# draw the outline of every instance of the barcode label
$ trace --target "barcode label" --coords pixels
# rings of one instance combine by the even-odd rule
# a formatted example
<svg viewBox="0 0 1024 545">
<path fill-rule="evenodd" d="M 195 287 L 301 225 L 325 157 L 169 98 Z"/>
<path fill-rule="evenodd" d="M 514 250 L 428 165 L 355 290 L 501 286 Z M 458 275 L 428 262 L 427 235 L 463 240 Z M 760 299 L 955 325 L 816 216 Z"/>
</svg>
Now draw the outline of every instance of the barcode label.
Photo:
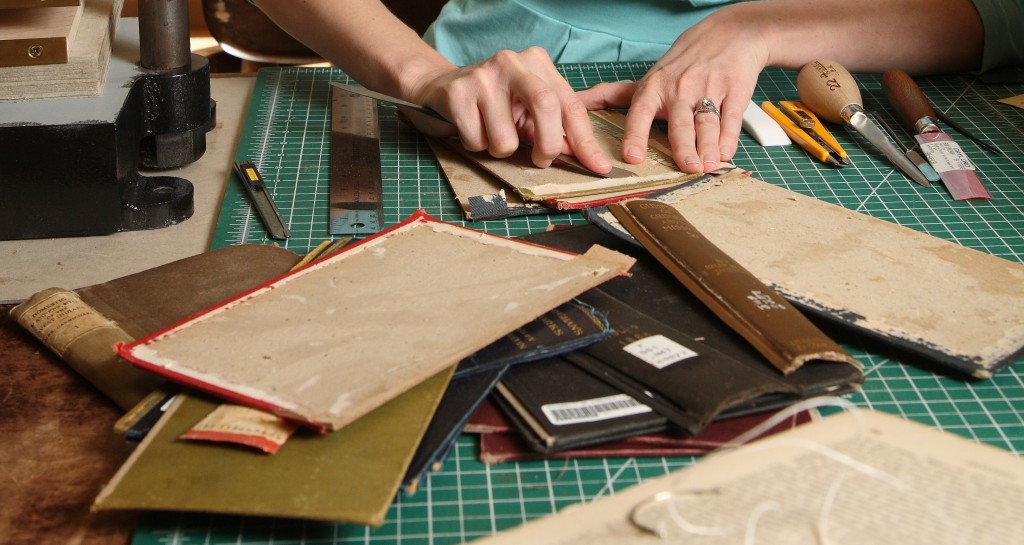
<svg viewBox="0 0 1024 545">
<path fill-rule="evenodd" d="M 555 425 L 563 425 L 599 421 L 650 412 L 651 408 L 625 394 L 616 395 L 573 402 L 559 403 L 543 405 L 541 409 L 550 422 Z"/>
<path fill-rule="evenodd" d="M 635 341 L 623 347 L 626 352 L 659 369 L 662 369 L 681 360 L 697 356 L 696 352 L 663 335 L 657 334 Z"/>
</svg>

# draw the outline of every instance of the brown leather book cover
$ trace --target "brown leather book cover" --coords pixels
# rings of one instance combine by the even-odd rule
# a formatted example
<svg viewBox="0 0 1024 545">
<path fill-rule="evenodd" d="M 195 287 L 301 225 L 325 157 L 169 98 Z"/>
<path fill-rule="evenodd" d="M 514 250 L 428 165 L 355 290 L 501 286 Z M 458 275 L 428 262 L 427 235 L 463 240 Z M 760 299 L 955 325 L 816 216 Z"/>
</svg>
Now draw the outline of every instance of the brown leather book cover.
<svg viewBox="0 0 1024 545">
<path fill-rule="evenodd" d="M 71 291 L 58 288 L 43 290 L 12 310 L 12 317 L 86 379 L 124 409 L 131 408 L 162 383 L 162 379 L 132 366 L 118 357 L 112 348 L 115 343 L 129 341 L 182 319 L 239 292 L 253 287 L 285 272 L 299 260 L 299 255 L 276 246 L 240 245 L 204 253 L 108 282 Z"/>
</svg>

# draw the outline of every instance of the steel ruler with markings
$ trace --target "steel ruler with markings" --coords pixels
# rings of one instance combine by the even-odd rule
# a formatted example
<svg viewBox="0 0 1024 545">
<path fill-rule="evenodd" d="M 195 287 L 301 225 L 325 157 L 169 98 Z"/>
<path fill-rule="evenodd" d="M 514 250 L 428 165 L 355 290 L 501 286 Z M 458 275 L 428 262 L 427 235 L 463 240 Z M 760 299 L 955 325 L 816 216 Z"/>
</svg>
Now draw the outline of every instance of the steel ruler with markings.
<svg viewBox="0 0 1024 545">
<path fill-rule="evenodd" d="M 331 107 L 329 217 L 330 235 L 354 235 L 371 234 L 379 231 L 383 225 L 384 217 L 380 146 L 380 134 L 377 100 L 331 86 Z"/>
</svg>

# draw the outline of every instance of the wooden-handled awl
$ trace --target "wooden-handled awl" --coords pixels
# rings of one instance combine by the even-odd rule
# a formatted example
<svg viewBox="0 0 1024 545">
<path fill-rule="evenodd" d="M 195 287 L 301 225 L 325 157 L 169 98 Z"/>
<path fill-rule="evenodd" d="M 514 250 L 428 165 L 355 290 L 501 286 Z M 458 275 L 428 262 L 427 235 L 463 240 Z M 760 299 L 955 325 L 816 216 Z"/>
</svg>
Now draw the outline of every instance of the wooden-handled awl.
<svg viewBox="0 0 1024 545">
<path fill-rule="evenodd" d="M 991 199 L 991 195 L 976 174 L 974 165 L 956 142 L 938 126 L 936 114 L 924 93 L 912 78 L 902 70 L 892 69 L 882 74 L 882 86 L 893 110 L 903 126 L 912 132 L 928 160 L 938 173 L 947 189 L 955 200 Z"/>
<path fill-rule="evenodd" d="M 913 181 L 927 188 L 931 184 L 921 173 L 886 136 L 884 132 L 870 119 L 863 107 L 860 89 L 851 74 L 839 64 L 830 60 L 818 60 L 805 65 L 799 72 L 797 80 L 797 89 L 802 102 L 820 117 L 832 122 L 851 126 L 861 134 L 889 159 L 897 168 Z"/>
</svg>

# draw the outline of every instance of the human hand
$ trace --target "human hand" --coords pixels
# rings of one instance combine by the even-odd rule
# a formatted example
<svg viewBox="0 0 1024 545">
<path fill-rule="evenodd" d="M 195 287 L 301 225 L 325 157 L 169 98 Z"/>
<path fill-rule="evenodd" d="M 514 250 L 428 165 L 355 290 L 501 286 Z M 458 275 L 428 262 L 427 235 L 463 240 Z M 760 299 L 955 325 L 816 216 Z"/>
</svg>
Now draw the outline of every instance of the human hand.
<svg viewBox="0 0 1024 545">
<path fill-rule="evenodd" d="M 650 128 L 655 118 L 667 120 L 669 138 L 675 162 L 685 172 L 708 172 L 718 168 L 719 162 L 731 159 L 737 148 L 743 113 L 752 96 L 758 75 L 768 62 L 768 51 L 753 25 L 745 25 L 731 15 L 729 8 L 722 8 L 682 34 L 665 54 L 639 82 L 603 83 L 577 94 L 589 109 L 629 107 L 622 144 L 623 161 L 639 164 L 645 158 Z M 720 116 L 713 113 L 695 113 L 704 97 L 710 98 L 720 111 Z"/>
<path fill-rule="evenodd" d="M 573 154 L 588 169 L 600 173 L 610 172 L 611 163 L 601 149 L 593 133 L 586 107 L 555 67 L 547 53 L 538 46 L 519 52 L 503 51 L 480 63 L 431 75 L 413 93 L 417 102 L 432 107 L 456 126 L 463 146 L 472 151 L 488 151 L 493 157 L 508 157 L 525 141 L 532 145 L 531 159 L 537 167 L 547 167 L 561 153 Z M 415 126 L 426 133 L 440 136 L 444 135 L 444 128 L 423 116 L 410 116 Z"/>
</svg>

